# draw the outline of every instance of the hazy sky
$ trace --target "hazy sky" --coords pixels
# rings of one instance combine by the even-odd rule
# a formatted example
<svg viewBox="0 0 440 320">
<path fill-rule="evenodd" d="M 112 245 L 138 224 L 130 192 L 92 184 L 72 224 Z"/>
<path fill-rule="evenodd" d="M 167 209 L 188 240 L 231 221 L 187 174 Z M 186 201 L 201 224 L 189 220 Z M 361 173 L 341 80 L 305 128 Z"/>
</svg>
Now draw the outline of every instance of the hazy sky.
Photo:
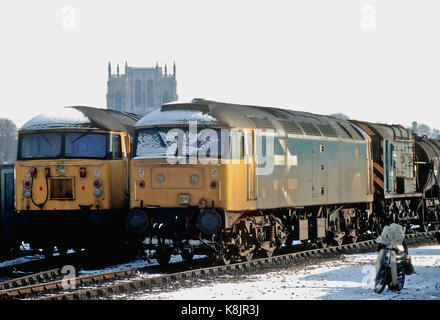
<svg viewBox="0 0 440 320">
<path fill-rule="evenodd" d="M 0 116 L 12 119 L 19 127 L 37 114 L 70 105 L 106 106 L 107 65 L 110 60 L 114 71 L 118 62 L 122 71 L 126 60 L 130 66 L 163 66 L 166 62 L 169 68 L 176 62 L 179 101 L 200 97 L 222 101 L 289 108 L 324 114 L 341 112 L 355 119 L 408 125 L 415 120 L 440 129 L 440 0 L 353 0 L 255 1 L 239 0 L 113 1 L 47 0 L 9 1 L 1 0 L 0 5 L 0 73 L 1 95 Z"/>
</svg>

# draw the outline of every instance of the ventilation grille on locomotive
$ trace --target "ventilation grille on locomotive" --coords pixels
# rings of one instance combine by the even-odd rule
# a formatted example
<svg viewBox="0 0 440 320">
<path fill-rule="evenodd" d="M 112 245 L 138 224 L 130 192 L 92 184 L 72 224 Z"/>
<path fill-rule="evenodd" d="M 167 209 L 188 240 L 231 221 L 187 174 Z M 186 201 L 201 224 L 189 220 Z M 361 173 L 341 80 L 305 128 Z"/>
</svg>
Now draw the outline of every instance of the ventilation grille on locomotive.
<svg viewBox="0 0 440 320">
<path fill-rule="evenodd" d="M 256 127 L 260 129 L 274 129 L 274 127 L 270 121 L 265 117 L 248 116 L 249 119 L 253 121 Z"/>
<path fill-rule="evenodd" d="M 324 136 L 329 137 L 338 137 L 338 135 L 335 130 L 331 125 L 327 124 L 317 124 L 317 127 L 320 129 Z"/>
<path fill-rule="evenodd" d="M 313 123 L 309 122 L 299 122 L 299 123 L 306 134 L 309 135 L 318 136 L 322 136 L 320 131 L 319 130 Z"/>
<path fill-rule="evenodd" d="M 301 128 L 295 121 L 291 120 L 278 120 L 282 125 L 285 131 L 289 134 L 295 134 L 304 135 L 304 131 Z"/>
</svg>

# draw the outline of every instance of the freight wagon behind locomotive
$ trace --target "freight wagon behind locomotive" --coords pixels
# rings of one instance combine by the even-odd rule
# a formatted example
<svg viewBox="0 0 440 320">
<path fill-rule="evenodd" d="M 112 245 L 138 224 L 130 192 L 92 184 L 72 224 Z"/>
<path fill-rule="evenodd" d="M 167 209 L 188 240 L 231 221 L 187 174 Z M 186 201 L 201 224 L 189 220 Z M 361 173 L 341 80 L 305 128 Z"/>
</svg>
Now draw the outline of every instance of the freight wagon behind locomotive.
<svg viewBox="0 0 440 320">
<path fill-rule="evenodd" d="M 374 192 L 374 210 L 381 226 L 393 223 L 398 223 L 404 225 L 409 229 L 414 225 L 418 225 L 425 229 L 438 229 L 440 222 L 439 165 L 440 149 L 440 142 L 424 137 L 414 136 L 412 132 L 400 125 L 392 125 L 354 121 L 352 122 L 356 124 L 371 136 L 372 140 Z"/>
<path fill-rule="evenodd" d="M 127 218 L 129 230 L 146 244 L 147 248 L 156 250 L 156 256 L 161 263 L 167 263 L 171 253 L 181 253 L 184 259 L 190 259 L 195 250 L 205 250 L 227 263 L 238 260 L 249 260 L 256 253 L 270 256 L 282 244 L 290 245 L 293 240 L 314 241 L 323 246 L 330 244 L 340 245 L 344 241 L 354 242 L 376 226 L 372 215 L 373 191 L 371 148 L 371 139 L 361 128 L 350 122 L 326 116 L 273 108 L 231 104 L 195 99 L 190 103 L 169 103 L 147 115 L 137 123 L 131 170 L 131 210 Z M 191 140 L 198 145 L 193 144 L 195 153 L 191 152 Z M 209 151 L 204 147 L 210 141 Z"/>
<path fill-rule="evenodd" d="M 415 161 L 417 168 L 417 179 L 418 191 L 422 193 L 424 203 L 422 207 L 423 210 L 421 215 L 420 224 L 425 230 L 432 229 L 438 230 L 440 227 L 440 141 L 424 137 L 415 137 Z"/>
<path fill-rule="evenodd" d="M 134 125 L 140 119 L 137 115 L 90 107 L 76 106 L 67 108 L 57 113 L 46 113 L 35 117 L 22 126 L 19 131 L 16 167 L 16 215 L 15 220 L 20 240 L 30 243 L 31 247 L 44 249 L 46 255 L 51 255 L 55 245 L 61 253 L 69 248 L 87 248 L 118 239 L 123 236 L 124 218 L 128 204 L 129 195 L 128 180 L 130 141 Z"/>
</svg>

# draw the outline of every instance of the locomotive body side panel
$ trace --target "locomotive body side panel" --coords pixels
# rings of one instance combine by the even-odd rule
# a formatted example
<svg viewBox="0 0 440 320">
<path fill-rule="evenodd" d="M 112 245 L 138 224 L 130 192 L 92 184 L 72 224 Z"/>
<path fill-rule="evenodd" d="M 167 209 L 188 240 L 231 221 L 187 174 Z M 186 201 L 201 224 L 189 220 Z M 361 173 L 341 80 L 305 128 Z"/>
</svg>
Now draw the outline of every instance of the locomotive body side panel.
<svg viewBox="0 0 440 320">
<path fill-rule="evenodd" d="M 324 140 L 314 140 L 295 138 L 284 138 L 279 140 L 288 146 L 288 154 L 281 155 L 275 147 L 275 157 L 280 157 L 283 161 L 275 160 L 274 169 L 272 175 L 258 175 L 258 187 L 257 208 L 262 209 L 289 207 L 297 207 L 336 204 L 371 202 L 372 196 L 369 187 L 368 163 L 369 159 L 367 146 L 369 142 L 358 143 Z M 278 144 L 275 138 L 275 146 Z"/>
</svg>

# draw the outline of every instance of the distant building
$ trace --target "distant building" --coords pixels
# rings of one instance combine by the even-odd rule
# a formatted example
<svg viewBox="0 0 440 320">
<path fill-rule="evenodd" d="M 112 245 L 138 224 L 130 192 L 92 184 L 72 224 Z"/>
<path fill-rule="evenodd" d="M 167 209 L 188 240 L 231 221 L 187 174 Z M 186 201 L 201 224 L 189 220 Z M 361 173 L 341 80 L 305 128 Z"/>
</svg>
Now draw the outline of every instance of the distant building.
<svg viewBox="0 0 440 320">
<path fill-rule="evenodd" d="M 135 67 L 130 67 L 125 62 L 125 74 L 120 74 L 118 63 L 116 74 L 112 74 L 110 61 L 108 67 L 107 96 L 106 94 L 107 104 L 107 109 L 130 112 L 135 113 L 140 115 L 144 115 L 158 108 L 164 103 L 177 100 L 178 96 L 176 90 L 177 85 L 176 78 L 176 67 L 174 63 L 173 67 L 173 74 L 168 74 L 166 63 L 163 72 L 161 67 L 157 64 L 155 68 Z"/>
</svg>

